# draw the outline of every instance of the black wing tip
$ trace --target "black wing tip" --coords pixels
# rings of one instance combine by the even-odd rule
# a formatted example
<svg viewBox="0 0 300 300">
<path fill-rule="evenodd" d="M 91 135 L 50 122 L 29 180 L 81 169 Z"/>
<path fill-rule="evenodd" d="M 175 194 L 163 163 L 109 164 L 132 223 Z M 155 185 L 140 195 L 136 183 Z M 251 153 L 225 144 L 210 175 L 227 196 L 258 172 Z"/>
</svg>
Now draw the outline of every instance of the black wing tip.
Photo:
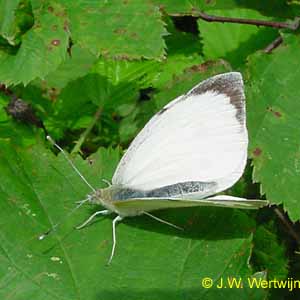
<svg viewBox="0 0 300 300">
<path fill-rule="evenodd" d="M 226 72 L 228 73 L 224 73 L 218 74 L 207 79 L 203 81 L 193 88 L 188 94 L 202 94 L 208 91 L 214 91 L 219 93 L 228 94 L 228 96 L 230 96 L 230 92 L 232 93 L 238 90 L 243 94 L 244 86 L 242 75 L 240 72 Z"/>
<path fill-rule="evenodd" d="M 243 124 L 245 123 L 245 104 L 244 85 L 242 75 L 240 72 L 228 72 L 215 75 L 201 82 L 192 89 L 186 94 L 174 99 L 178 101 L 187 99 L 191 95 L 199 95 L 203 94 L 207 92 L 213 92 L 219 94 L 223 94 L 230 98 L 230 103 L 235 106 L 237 111 L 236 116 L 240 123 Z M 159 116 L 169 110 L 175 103 L 172 101 L 161 109 L 156 115 Z"/>
<path fill-rule="evenodd" d="M 229 84 L 233 84 L 233 83 L 241 87 L 239 88 L 244 88 L 243 78 L 241 73 L 239 72 L 226 72 L 228 73 L 223 73 L 216 75 L 212 77 L 211 78 L 211 79 L 215 79 L 217 81 L 219 80 L 224 82 L 225 83 Z"/>
<path fill-rule="evenodd" d="M 219 94 L 223 94 L 230 98 L 230 103 L 237 109 L 236 117 L 241 124 L 245 124 L 245 102 L 244 85 L 242 75 L 240 72 L 227 72 L 229 73 L 224 73 L 216 75 L 207 79 L 203 81 L 191 90 L 187 95 L 199 95 L 203 94 L 207 92 L 213 92 Z"/>
</svg>

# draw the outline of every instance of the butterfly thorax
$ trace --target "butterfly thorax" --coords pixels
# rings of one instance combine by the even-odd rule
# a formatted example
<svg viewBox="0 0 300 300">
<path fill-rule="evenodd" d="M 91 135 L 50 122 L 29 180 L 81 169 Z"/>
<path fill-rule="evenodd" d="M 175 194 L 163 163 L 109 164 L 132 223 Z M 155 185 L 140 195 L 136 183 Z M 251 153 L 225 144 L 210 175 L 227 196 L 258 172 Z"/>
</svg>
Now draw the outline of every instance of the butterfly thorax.
<svg viewBox="0 0 300 300">
<path fill-rule="evenodd" d="M 123 209 L 118 205 L 119 201 L 117 200 L 120 200 L 118 195 L 123 193 L 128 190 L 128 189 L 118 185 L 112 185 L 108 187 L 103 189 L 99 189 L 97 190 L 93 193 L 88 196 L 89 202 L 93 204 L 101 205 L 110 211 L 114 212 L 120 215 L 121 216 L 133 216 L 138 215 L 143 213 L 143 211 L 139 209 Z"/>
<path fill-rule="evenodd" d="M 107 188 L 102 189 L 98 189 L 93 193 L 88 195 L 88 201 L 93 204 L 101 205 L 108 209 L 115 212 L 114 207 L 112 204 L 112 194 L 113 189 L 110 187 Z"/>
</svg>

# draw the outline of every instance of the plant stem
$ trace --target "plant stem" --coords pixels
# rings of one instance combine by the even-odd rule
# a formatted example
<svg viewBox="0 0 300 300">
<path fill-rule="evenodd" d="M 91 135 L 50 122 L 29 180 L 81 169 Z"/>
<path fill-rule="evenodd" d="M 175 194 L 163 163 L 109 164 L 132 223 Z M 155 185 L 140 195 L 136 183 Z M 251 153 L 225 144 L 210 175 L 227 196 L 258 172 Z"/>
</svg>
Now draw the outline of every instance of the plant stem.
<svg viewBox="0 0 300 300">
<path fill-rule="evenodd" d="M 264 49 L 264 52 L 268 54 L 269 54 L 283 42 L 283 38 L 280 36 L 278 37 Z"/>
<path fill-rule="evenodd" d="M 77 141 L 75 146 L 71 152 L 71 154 L 77 153 L 80 152 L 82 146 L 85 141 L 85 140 L 95 125 L 99 119 L 102 113 L 103 107 L 102 109 L 102 105 L 100 105 L 97 110 L 92 121 L 89 125 L 81 135 L 78 141 Z"/>
<path fill-rule="evenodd" d="M 286 218 L 283 212 L 278 208 L 274 208 L 274 211 L 275 213 L 284 225 L 286 228 L 288 233 L 294 238 L 298 245 L 300 245 L 300 238 L 299 234 L 295 231 L 293 227 L 290 223 Z"/>
<path fill-rule="evenodd" d="M 203 20 L 210 22 L 232 23 L 245 24 L 259 26 L 264 26 L 268 27 L 279 28 L 279 29 L 284 28 L 292 30 L 294 30 L 298 29 L 300 19 L 296 17 L 292 23 L 283 22 L 269 21 L 264 20 L 248 19 L 238 18 L 226 17 L 209 15 L 201 11 L 197 11 L 195 10 L 192 14 L 192 16 L 201 18 Z"/>
</svg>

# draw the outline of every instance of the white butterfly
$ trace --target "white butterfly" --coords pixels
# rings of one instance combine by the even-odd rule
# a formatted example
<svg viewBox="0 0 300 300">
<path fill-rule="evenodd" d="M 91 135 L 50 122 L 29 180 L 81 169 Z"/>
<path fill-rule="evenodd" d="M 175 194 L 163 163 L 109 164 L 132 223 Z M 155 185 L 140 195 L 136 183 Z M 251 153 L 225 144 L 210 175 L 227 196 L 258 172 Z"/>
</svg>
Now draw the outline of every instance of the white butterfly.
<svg viewBox="0 0 300 300">
<path fill-rule="evenodd" d="M 247 157 L 248 135 L 246 125 L 245 100 L 242 76 L 237 71 L 214 76 L 200 83 L 187 93 L 175 99 L 154 115 L 133 141 L 117 167 L 109 187 L 96 190 L 92 187 L 94 192 L 88 196 L 88 201 L 104 206 L 107 210 L 102 210 L 95 213 L 78 228 L 82 228 L 97 215 L 105 215 L 113 212 L 119 214 L 113 221 L 113 246 L 109 264 L 114 254 L 116 243 L 115 225 L 125 217 L 145 214 L 171 226 L 178 227 L 152 215 L 148 212 L 166 208 L 200 206 L 217 206 L 239 208 L 258 208 L 267 204 L 265 200 L 253 200 L 223 195 L 212 196 L 232 186 L 241 176 L 246 165 Z"/>
</svg>

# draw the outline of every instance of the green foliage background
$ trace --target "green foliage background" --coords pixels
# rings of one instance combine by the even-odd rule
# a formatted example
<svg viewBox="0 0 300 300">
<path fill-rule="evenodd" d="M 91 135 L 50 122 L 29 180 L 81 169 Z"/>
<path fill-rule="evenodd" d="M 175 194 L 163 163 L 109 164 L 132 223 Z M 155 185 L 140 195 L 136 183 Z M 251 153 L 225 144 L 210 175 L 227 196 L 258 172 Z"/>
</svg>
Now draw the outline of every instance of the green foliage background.
<svg viewBox="0 0 300 300">
<path fill-rule="evenodd" d="M 296 289 L 292 292 L 282 289 L 249 289 L 246 284 L 242 289 L 204 289 L 201 284 L 202 278 L 209 277 L 216 282 L 222 278 L 299 279 L 300 269 L 297 236 L 300 213 L 300 116 L 300 66 L 299 62 L 300 44 L 299 30 L 294 31 L 238 24 L 212 23 L 193 17 L 198 9 L 213 15 L 232 17 L 290 22 L 299 14 L 299 1 L 276 0 L 271 2 L 243 0 L 215 1 L 193 0 L 82 0 L 76 1 L 0 0 L 0 83 L 5 85 L 16 95 L 31 105 L 53 138 L 72 155 L 74 162 L 94 187 L 104 187 L 103 179 L 110 180 L 121 155 L 138 132 L 154 113 L 171 100 L 212 75 L 233 70 L 242 71 L 245 81 L 247 104 L 247 123 L 250 137 L 249 164 L 242 179 L 228 192 L 237 196 L 265 198 L 285 212 L 284 223 L 278 219 L 272 207 L 253 212 L 230 209 L 212 208 L 169 210 L 157 212 L 158 216 L 185 228 L 185 232 L 179 232 L 143 216 L 124 220 L 117 228 L 118 246 L 111 266 L 105 266 L 111 250 L 111 217 L 99 218 L 91 225 L 79 231 L 72 229 L 99 208 L 86 206 L 77 211 L 50 237 L 41 242 L 37 237 L 63 218 L 71 211 L 77 201 L 84 199 L 89 190 L 60 154 L 56 155 L 46 141 L 42 130 L 13 119 L 4 111 L 11 97 L 0 89 L 0 298 L 17 300 L 32 299 L 86 300 L 99 299 L 246 299 L 295 299 L 300 294 Z M 280 35 L 284 42 L 269 55 L 262 50 Z"/>
</svg>

